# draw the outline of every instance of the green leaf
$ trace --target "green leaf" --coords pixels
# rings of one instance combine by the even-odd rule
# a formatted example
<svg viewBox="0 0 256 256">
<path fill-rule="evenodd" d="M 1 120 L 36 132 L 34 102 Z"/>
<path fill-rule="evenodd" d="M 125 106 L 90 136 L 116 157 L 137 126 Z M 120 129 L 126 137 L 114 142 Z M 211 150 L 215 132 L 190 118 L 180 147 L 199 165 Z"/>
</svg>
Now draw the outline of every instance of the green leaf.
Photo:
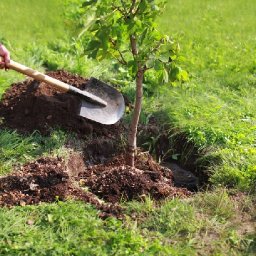
<svg viewBox="0 0 256 256">
<path fill-rule="evenodd" d="M 88 45 L 87 44 L 86 50 L 89 51 L 97 49 L 100 45 L 101 44 L 100 41 L 96 40 L 91 40 Z"/>
<path fill-rule="evenodd" d="M 148 28 L 144 29 L 144 30 L 140 37 L 140 44 L 142 45 L 145 39 L 148 32 Z"/>
<path fill-rule="evenodd" d="M 154 61 L 154 66 L 153 67 L 156 71 L 161 70 L 163 70 L 164 67 L 162 62 L 157 59 Z"/>
<path fill-rule="evenodd" d="M 159 60 L 166 63 L 169 62 L 170 57 L 169 53 L 164 53 L 159 56 Z"/>
<path fill-rule="evenodd" d="M 184 81 L 188 81 L 189 80 L 189 76 L 187 72 L 184 70 L 183 69 L 180 73 L 180 80 Z"/>
<path fill-rule="evenodd" d="M 145 12 L 148 6 L 147 3 L 147 1 L 143 0 L 142 0 L 139 5 L 138 8 L 139 6 L 139 12 L 141 13 Z"/>
<path fill-rule="evenodd" d="M 163 72 L 163 81 L 164 83 L 168 83 L 169 81 L 169 75 L 166 69 L 164 69 Z"/>
<path fill-rule="evenodd" d="M 88 1 L 84 1 L 82 5 L 82 7 L 86 7 L 90 5 L 92 5 L 92 4 L 97 2 L 97 0 L 86 0 Z"/>
<path fill-rule="evenodd" d="M 128 61 L 127 65 L 130 73 L 134 75 L 137 73 L 137 68 L 138 70 L 137 63 L 135 60 L 130 60 L 132 61 Z"/>
<path fill-rule="evenodd" d="M 178 67 L 173 67 L 175 68 L 171 68 L 169 75 L 171 81 L 174 81 L 178 79 L 178 75 L 180 71 L 180 68 Z"/>
</svg>

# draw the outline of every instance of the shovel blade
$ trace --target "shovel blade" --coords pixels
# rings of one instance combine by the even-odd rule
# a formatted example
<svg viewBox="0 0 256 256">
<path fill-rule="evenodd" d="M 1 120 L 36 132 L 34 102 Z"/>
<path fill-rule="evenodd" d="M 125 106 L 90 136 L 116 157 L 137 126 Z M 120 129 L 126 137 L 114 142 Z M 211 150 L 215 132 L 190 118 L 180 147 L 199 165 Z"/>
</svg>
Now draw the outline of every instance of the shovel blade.
<svg viewBox="0 0 256 256">
<path fill-rule="evenodd" d="M 95 78 L 91 78 L 88 83 L 86 87 L 86 91 L 98 97 L 107 102 L 107 106 L 103 106 L 96 104 L 83 100 L 81 101 L 80 116 L 81 116 L 99 123 L 109 125 L 118 122 L 124 113 L 125 107 L 124 99 L 121 93 L 114 88 L 99 80 Z"/>
</svg>

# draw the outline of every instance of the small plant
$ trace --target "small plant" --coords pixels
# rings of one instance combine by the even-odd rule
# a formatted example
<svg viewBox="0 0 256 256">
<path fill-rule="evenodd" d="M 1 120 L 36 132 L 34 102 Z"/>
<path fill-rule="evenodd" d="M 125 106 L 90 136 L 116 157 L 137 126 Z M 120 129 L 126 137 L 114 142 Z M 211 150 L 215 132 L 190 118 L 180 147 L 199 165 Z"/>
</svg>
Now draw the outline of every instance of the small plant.
<svg viewBox="0 0 256 256">
<path fill-rule="evenodd" d="M 108 59 L 114 59 L 128 70 L 129 75 L 136 81 L 136 90 L 135 105 L 128 136 L 128 145 L 129 147 L 127 159 L 127 164 L 134 167 L 134 157 L 136 153 L 137 143 L 136 139 L 137 133 L 137 128 L 141 112 L 143 95 L 143 83 L 145 73 L 150 70 L 151 75 L 157 78 L 158 84 L 170 84 L 174 81 L 179 80 L 186 80 L 188 77 L 187 73 L 176 66 L 175 62 L 179 50 L 179 46 L 167 36 L 158 31 L 155 19 L 164 8 L 165 2 L 161 0 L 151 0 L 113 1 L 103 0 L 99 1 L 91 0 L 86 1 L 73 1 L 75 7 L 75 15 L 72 16 L 77 21 L 79 25 L 83 24 L 83 29 L 79 36 L 85 50 L 85 52 L 88 56 L 99 60 Z M 77 7 L 77 2 L 81 4 L 80 8 Z"/>
</svg>

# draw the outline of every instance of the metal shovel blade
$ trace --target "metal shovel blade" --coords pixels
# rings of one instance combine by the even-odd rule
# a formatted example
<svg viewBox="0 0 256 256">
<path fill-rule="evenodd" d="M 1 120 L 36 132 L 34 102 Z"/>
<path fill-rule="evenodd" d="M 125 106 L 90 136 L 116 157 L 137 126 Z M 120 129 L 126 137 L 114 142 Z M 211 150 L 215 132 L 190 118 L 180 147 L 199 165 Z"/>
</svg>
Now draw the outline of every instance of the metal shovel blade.
<svg viewBox="0 0 256 256">
<path fill-rule="evenodd" d="M 107 102 L 107 106 L 104 106 L 86 101 L 82 100 L 80 112 L 80 116 L 84 117 L 91 120 L 104 124 L 108 125 L 113 124 L 120 120 L 124 113 L 125 107 L 124 99 L 121 93 L 114 88 L 99 80 L 95 78 L 91 78 L 88 83 L 85 89 L 88 92 L 98 97 Z"/>
</svg>

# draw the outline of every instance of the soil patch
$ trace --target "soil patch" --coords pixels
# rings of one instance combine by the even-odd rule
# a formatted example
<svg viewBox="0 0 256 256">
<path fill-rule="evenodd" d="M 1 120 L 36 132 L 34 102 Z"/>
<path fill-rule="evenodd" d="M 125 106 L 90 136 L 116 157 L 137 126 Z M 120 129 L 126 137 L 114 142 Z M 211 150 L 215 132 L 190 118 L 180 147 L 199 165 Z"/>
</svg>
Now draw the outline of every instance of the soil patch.
<svg viewBox="0 0 256 256">
<path fill-rule="evenodd" d="M 117 217 L 122 217 L 121 208 L 120 206 L 113 204 L 102 202 L 92 193 L 83 190 L 72 181 L 72 177 L 67 171 L 65 162 L 60 158 L 41 158 L 36 161 L 17 168 L 11 175 L 0 178 L 0 206 L 6 206 L 8 207 L 20 205 L 22 206 L 34 204 L 38 204 L 42 202 L 55 202 L 59 200 L 63 201 L 69 199 L 73 199 L 86 202 L 91 204 L 101 211 L 100 216 L 104 218 L 113 215 Z"/>
<path fill-rule="evenodd" d="M 90 134 L 106 136 L 110 136 L 120 133 L 121 126 L 119 123 L 114 125 L 106 126 L 102 125 L 79 116 L 78 115 L 80 107 L 80 101 L 78 97 L 66 93 L 62 93 L 56 90 L 52 87 L 43 82 L 39 82 L 29 79 L 22 82 L 13 84 L 4 94 L 0 103 L 0 116 L 3 122 L 2 126 L 11 128 L 23 133 L 30 133 L 36 130 L 40 131 L 42 134 L 47 135 L 51 132 L 53 128 L 59 127 L 65 130 L 77 133 L 83 136 Z M 48 72 L 47 75 L 57 79 L 81 89 L 85 89 L 88 82 L 88 79 L 60 70 L 58 71 Z"/>
<path fill-rule="evenodd" d="M 38 204 L 42 202 L 54 202 L 58 200 L 64 201 L 68 199 L 73 199 L 91 203 L 101 212 L 100 216 L 104 218 L 113 215 L 122 218 L 122 210 L 118 203 L 123 200 L 143 199 L 147 195 L 155 199 L 160 199 L 176 197 L 187 197 L 192 193 L 183 188 L 177 188 L 173 186 L 173 178 L 171 170 L 160 166 L 147 154 L 141 154 L 137 157 L 136 162 L 137 168 L 132 168 L 124 164 L 124 158 L 122 155 L 117 157 L 103 165 L 103 164 L 89 166 L 84 164 L 80 154 L 73 154 L 72 159 L 73 165 L 67 164 L 62 158 L 41 158 L 33 162 L 20 167 L 16 167 L 15 171 L 10 175 L 0 178 L 0 206 L 12 206 L 19 205 Z"/>
<path fill-rule="evenodd" d="M 157 200 L 166 198 L 187 196 L 191 194 L 187 189 L 174 187 L 172 171 L 170 169 L 161 166 L 154 161 L 151 156 L 146 153 L 141 153 L 136 157 L 135 164 L 136 168 L 132 168 L 129 166 L 125 165 L 125 159 L 123 155 L 118 156 L 103 164 L 87 166 L 84 172 L 79 173 L 78 178 L 83 185 L 88 187 L 95 194 L 106 201 L 113 203 L 119 202 L 121 200 L 128 200 L 141 199 L 143 196 L 148 195 L 152 198 L 157 199 Z"/>
</svg>

